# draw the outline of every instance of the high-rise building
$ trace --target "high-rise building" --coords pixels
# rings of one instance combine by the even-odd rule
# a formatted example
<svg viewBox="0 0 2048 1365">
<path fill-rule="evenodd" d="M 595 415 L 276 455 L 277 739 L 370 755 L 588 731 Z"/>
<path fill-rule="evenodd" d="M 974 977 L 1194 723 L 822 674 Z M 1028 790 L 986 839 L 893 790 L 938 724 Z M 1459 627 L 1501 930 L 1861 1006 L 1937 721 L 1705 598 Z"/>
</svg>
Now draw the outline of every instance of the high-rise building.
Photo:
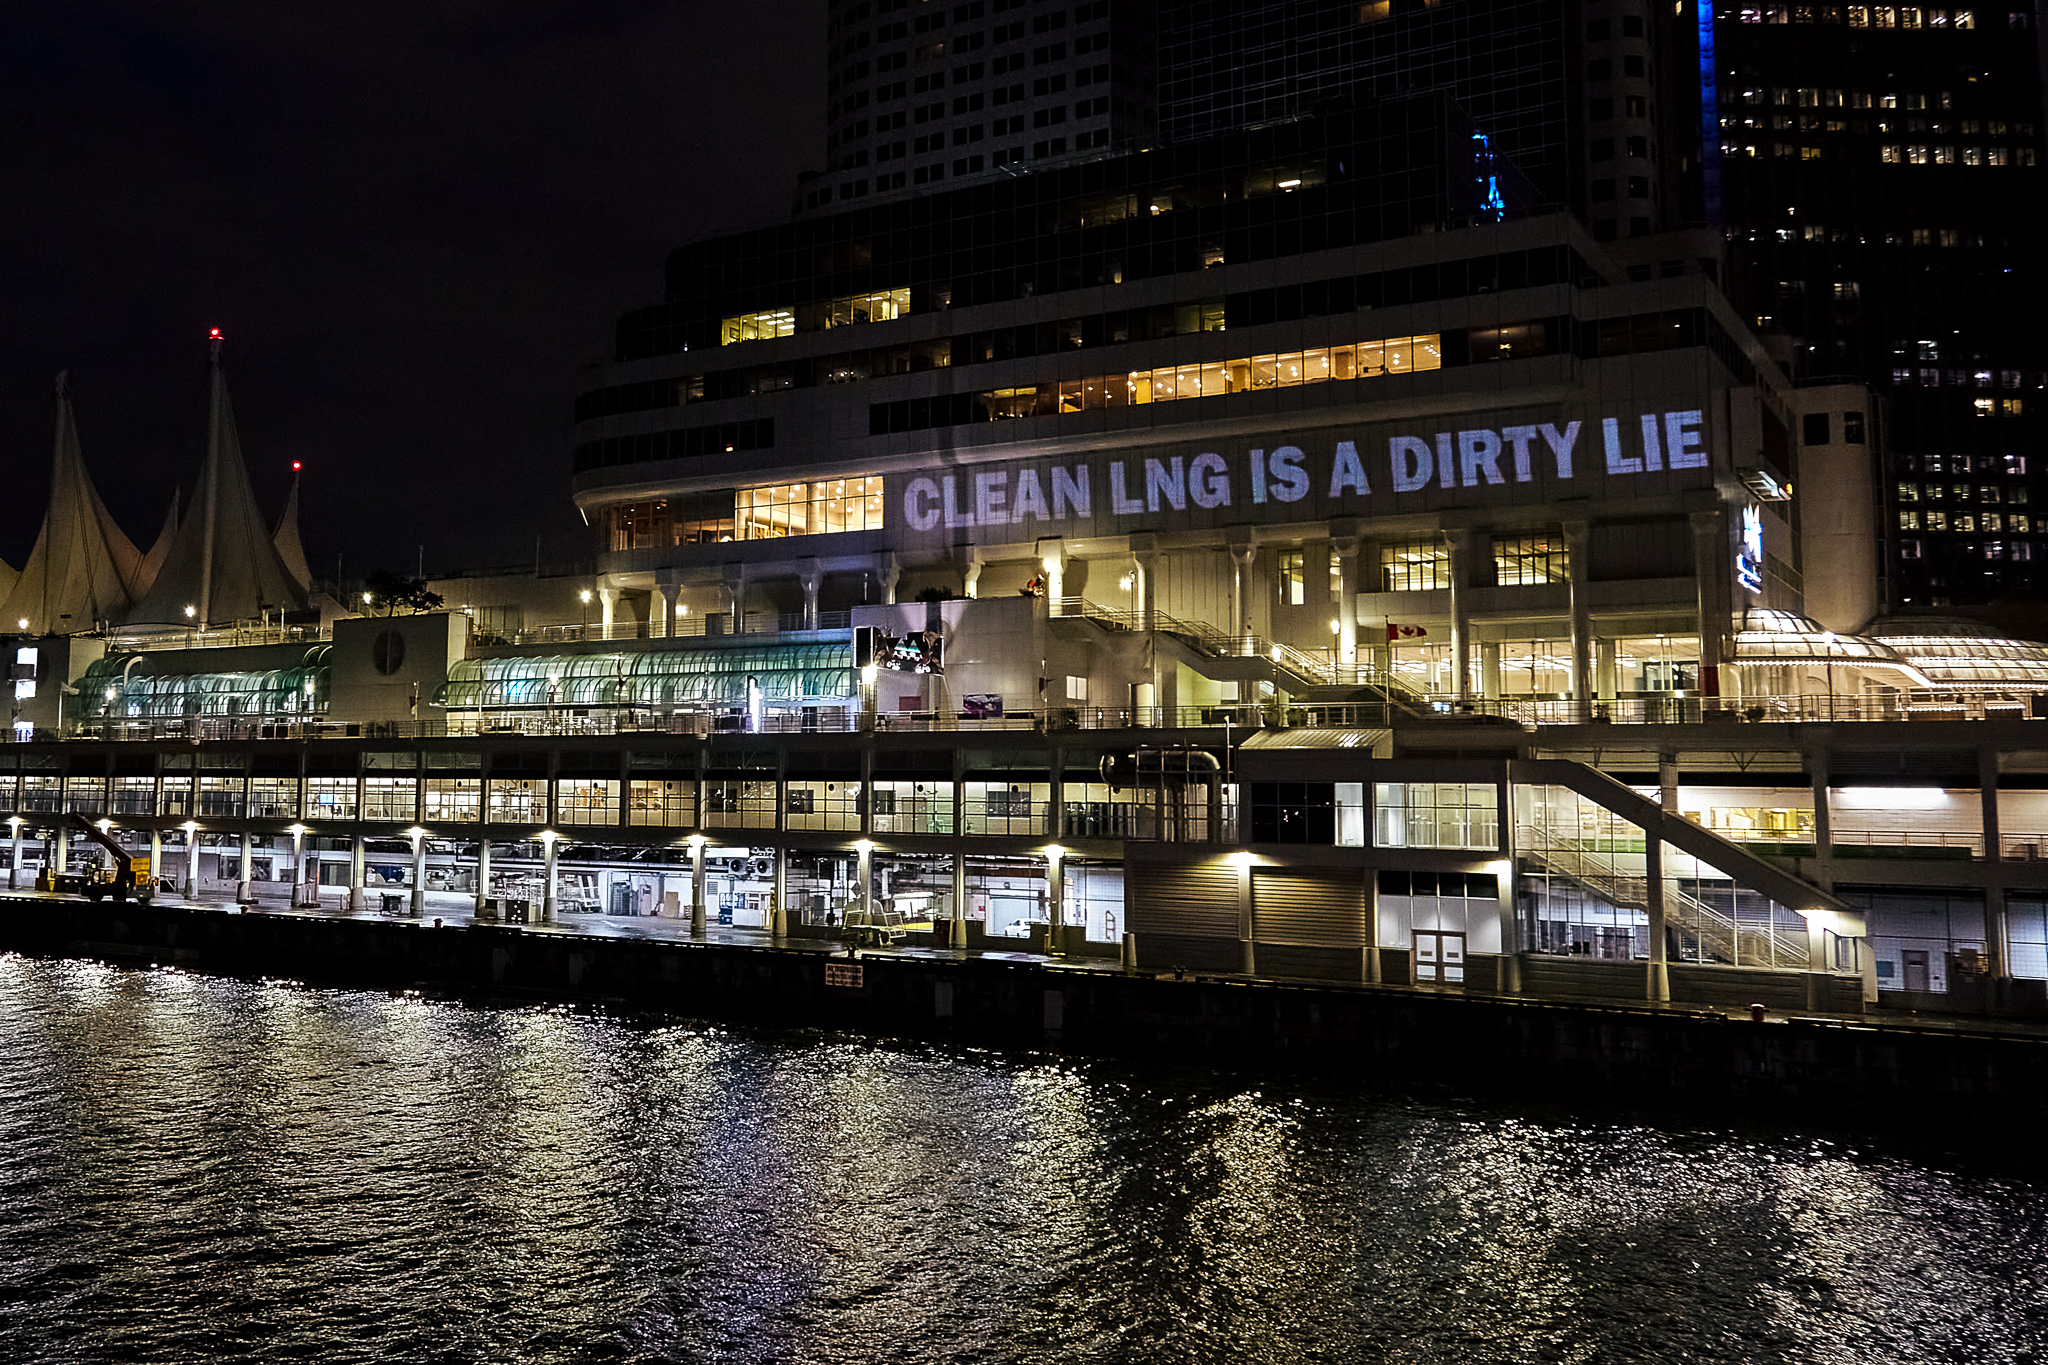
<svg viewBox="0 0 2048 1365">
<path fill-rule="evenodd" d="M 1699 184 L 1702 214 L 1725 227 L 1747 288 L 1737 295 L 1759 327 L 1781 335 L 1780 353 L 1801 383 L 1844 374 L 1871 383 L 1885 400 L 1887 595 L 1899 607 L 1977 604 L 2048 581 L 2048 539 L 2037 519 L 2048 500 L 2043 444 L 2048 358 L 2038 321 L 2048 301 L 2039 253 L 2048 171 L 2043 165 L 2040 58 L 2029 0 L 1989 6 L 1701 5 L 1700 92 L 1710 126 Z M 1832 433 L 1816 421 L 1807 439 L 1825 443 Z"/>
</svg>

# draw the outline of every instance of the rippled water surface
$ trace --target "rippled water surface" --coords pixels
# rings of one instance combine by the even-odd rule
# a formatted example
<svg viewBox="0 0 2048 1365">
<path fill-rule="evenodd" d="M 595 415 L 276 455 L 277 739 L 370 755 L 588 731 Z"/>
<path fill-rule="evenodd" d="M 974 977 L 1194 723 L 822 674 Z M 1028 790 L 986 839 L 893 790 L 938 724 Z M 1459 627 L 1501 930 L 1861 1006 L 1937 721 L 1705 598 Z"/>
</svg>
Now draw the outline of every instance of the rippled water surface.
<svg viewBox="0 0 2048 1365">
<path fill-rule="evenodd" d="M 2024 1161 L 1982 1164 L 1760 1129 L 1660 1128 L 1356 1093 L 1351 1087 L 787 1034 L 462 1005 L 8 957 L 0 958 L 0 1360 L 9 1361 L 1736 1361 L 2027 1361 L 2048 1336 L 2048 1197 Z"/>
</svg>

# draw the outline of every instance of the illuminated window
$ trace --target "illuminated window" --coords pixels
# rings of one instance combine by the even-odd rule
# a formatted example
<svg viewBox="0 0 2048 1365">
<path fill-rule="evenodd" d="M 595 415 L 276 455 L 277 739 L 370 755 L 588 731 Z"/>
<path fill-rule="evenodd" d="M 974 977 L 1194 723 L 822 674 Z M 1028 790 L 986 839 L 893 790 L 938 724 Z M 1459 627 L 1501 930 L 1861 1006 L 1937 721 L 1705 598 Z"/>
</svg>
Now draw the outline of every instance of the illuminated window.
<svg viewBox="0 0 2048 1365">
<path fill-rule="evenodd" d="M 883 523 L 883 480 L 880 475 L 739 489 L 736 498 L 737 538 L 745 541 L 789 536 L 880 529 Z"/>
<path fill-rule="evenodd" d="M 721 345 L 790 336 L 795 333 L 795 314 L 791 309 L 784 308 L 725 318 L 721 326 Z"/>
<path fill-rule="evenodd" d="M 1449 548 L 1445 543 L 1424 541 L 1401 544 L 1389 544 L 1380 546 L 1381 591 L 1395 592 L 1436 590 L 1450 587 L 1450 567 Z"/>
<path fill-rule="evenodd" d="M 1509 538 L 1496 538 L 1493 543 L 1496 582 L 1500 586 L 1524 586 L 1567 582 L 1569 577 L 1566 545 L 1561 536 L 1524 536 Z"/>
<path fill-rule="evenodd" d="M 1440 848 L 1490 850 L 1499 848 L 1498 788 L 1492 784 L 1468 783 L 1409 783 L 1375 783 L 1374 798 L 1376 846 L 1387 848 Z"/>
<path fill-rule="evenodd" d="M 1920 520 L 1919 511 L 1912 509 L 1902 509 L 1898 514 L 1898 524 L 1900 530 L 1920 530 Z"/>
<path fill-rule="evenodd" d="M 800 330 L 807 332 L 863 323 L 895 320 L 910 311 L 910 289 L 906 287 L 845 297 L 800 307 Z"/>
<path fill-rule="evenodd" d="M 1302 551 L 1283 551 L 1279 556 L 1277 570 L 1277 582 L 1280 600 L 1283 605 L 1300 606 L 1305 604 L 1306 597 L 1305 570 L 1305 557 Z"/>
</svg>

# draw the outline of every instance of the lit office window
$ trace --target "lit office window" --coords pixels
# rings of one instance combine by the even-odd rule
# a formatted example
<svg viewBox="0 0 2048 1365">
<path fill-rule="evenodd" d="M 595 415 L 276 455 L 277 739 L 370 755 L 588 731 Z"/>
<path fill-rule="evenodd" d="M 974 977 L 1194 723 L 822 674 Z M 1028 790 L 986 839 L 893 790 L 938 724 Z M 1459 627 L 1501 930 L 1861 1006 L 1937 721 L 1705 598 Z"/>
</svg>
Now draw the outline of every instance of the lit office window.
<svg viewBox="0 0 2048 1365">
<path fill-rule="evenodd" d="M 765 310 L 755 313 L 725 318 L 721 326 L 721 345 L 790 336 L 795 333 L 795 313 L 786 308 Z"/>
<path fill-rule="evenodd" d="M 1495 580 L 1499 586 L 1523 586 L 1567 582 L 1569 577 L 1566 546 L 1561 536 L 1524 536 L 1494 539 Z"/>
<path fill-rule="evenodd" d="M 862 323 L 894 320 L 910 312 L 910 288 L 895 289 L 844 297 L 816 304 L 805 305 L 801 308 L 800 329 L 806 332 Z"/>
<path fill-rule="evenodd" d="M 1442 542 L 1424 542 L 1381 545 L 1380 552 L 1381 592 L 1421 591 L 1448 588 L 1451 580 L 1449 548 Z"/>
<path fill-rule="evenodd" d="M 1466 783 L 1410 783 L 1375 783 L 1376 846 L 1387 848 L 1436 848 L 1492 850 L 1499 848 L 1498 789 L 1492 784 Z"/>
<path fill-rule="evenodd" d="M 979 396 L 991 420 L 1259 391 L 1338 380 L 1355 380 L 1441 368 L 1440 336 L 1431 335 L 1390 339 L 1302 351 L 1189 364 L 1077 379 L 1029 388 L 995 390 Z"/>
<path fill-rule="evenodd" d="M 883 479 L 879 475 L 741 489 L 737 495 L 738 539 L 749 540 L 879 529 L 883 526 Z"/>
</svg>

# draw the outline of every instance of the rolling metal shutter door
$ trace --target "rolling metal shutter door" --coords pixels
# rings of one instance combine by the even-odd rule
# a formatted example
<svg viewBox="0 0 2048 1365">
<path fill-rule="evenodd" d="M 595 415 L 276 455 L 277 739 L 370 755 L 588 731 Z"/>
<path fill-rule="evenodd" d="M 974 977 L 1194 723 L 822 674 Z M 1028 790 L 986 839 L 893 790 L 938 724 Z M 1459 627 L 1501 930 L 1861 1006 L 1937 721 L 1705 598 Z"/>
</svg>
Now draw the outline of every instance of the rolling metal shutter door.
<svg viewBox="0 0 2048 1365">
<path fill-rule="evenodd" d="M 1127 885 L 1126 896 L 1130 931 L 1140 935 L 1194 936 L 1238 939 L 1239 919 L 1236 869 L 1226 863 L 1214 862 L 1197 865 L 1149 865 Z"/>
<path fill-rule="evenodd" d="M 1253 870 L 1254 940 L 1266 943 L 1354 949 L 1368 943 L 1365 874 L 1359 871 L 1287 872 Z"/>
</svg>

